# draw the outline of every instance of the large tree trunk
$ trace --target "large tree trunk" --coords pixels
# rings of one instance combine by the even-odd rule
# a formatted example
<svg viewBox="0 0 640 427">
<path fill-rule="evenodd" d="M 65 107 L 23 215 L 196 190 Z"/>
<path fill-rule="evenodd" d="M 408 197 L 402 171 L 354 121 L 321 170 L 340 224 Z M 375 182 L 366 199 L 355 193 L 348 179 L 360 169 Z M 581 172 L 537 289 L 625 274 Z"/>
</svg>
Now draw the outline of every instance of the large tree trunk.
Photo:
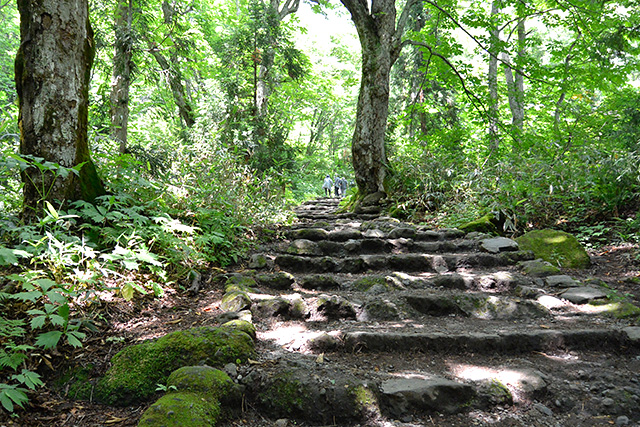
<svg viewBox="0 0 640 427">
<path fill-rule="evenodd" d="M 15 60 L 15 75 L 19 104 L 19 124 L 21 132 L 20 154 L 38 157 L 66 168 L 75 167 L 83 163 L 79 174 L 55 174 L 50 171 L 43 172 L 34 166 L 23 171 L 25 216 L 29 218 L 38 214 L 43 201 L 86 200 L 91 201 L 106 192 L 90 158 L 87 136 L 88 88 L 91 68 L 95 51 L 92 31 L 88 17 L 88 0 L 42 0 L 37 2 L 28 0 L 17 0 L 21 19 L 21 44 Z"/>
<path fill-rule="evenodd" d="M 356 126 L 352 140 L 352 153 L 355 178 L 360 194 L 364 196 L 374 193 L 385 191 L 384 182 L 387 166 L 384 142 L 387 123 L 389 103 L 389 79 L 391 67 L 398 58 L 401 48 L 401 38 L 408 16 L 408 12 L 415 2 L 408 0 L 396 29 L 396 17 L 395 0 L 372 0 L 370 11 L 367 3 L 359 0 L 340 0 L 349 11 L 358 33 L 362 51 L 362 70 L 361 83 L 357 106 Z"/>
<path fill-rule="evenodd" d="M 131 78 L 133 47 L 132 20 L 132 9 L 131 0 L 118 0 L 116 7 L 114 20 L 115 36 L 115 47 L 113 73 L 111 88 L 111 127 L 110 132 L 113 139 L 119 143 L 119 151 L 121 154 L 125 152 L 127 147 L 127 141 L 129 114 L 129 98 Z"/>
</svg>

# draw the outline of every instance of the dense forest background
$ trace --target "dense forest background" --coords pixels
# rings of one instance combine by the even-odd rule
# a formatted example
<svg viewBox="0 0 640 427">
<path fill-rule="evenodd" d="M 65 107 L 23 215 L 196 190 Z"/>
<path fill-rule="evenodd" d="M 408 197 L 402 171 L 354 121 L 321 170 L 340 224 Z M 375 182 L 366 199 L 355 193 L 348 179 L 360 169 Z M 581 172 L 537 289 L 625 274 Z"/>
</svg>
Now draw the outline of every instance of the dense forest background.
<svg viewBox="0 0 640 427">
<path fill-rule="evenodd" d="M 20 18 L 15 1 L 0 1 L 0 251 L 3 315 L 0 319 L 0 368 L 6 378 L 0 382 L 0 400 L 5 410 L 14 411 L 41 382 L 35 368 L 47 360 L 38 351 L 82 346 L 93 302 L 116 298 L 130 299 L 188 288 L 206 269 L 233 264 L 260 237 L 255 230 L 264 225 L 291 221 L 288 207 L 321 195 L 324 175 L 345 176 L 352 183 L 345 205 L 358 197 L 351 148 L 363 67 L 358 36 L 346 8 L 338 2 L 314 2 L 246 0 L 91 0 L 89 13 L 95 39 L 95 57 L 90 75 L 88 137 L 91 155 L 107 194 L 89 201 L 49 201 L 47 185 L 37 191 L 41 202 L 25 221 L 24 179 L 29 171 L 56 176 L 77 175 L 77 169 L 21 153 L 14 62 L 20 43 Z M 390 74 L 389 113 L 384 141 L 385 187 L 392 216 L 439 226 L 456 226 L 490 212 L 498 218 L 504 234 L 517 234 L 532 228 L 553 227 L 575 232 L 586 245 L 598 245 L 608 238 L 634 242 L 640 237 L 638 210 L 640 179 L 640 9 L 634 0 L 561 2 L 553 0 L 476 2 L 409 0 L 399 56 Z"/>
</svg>

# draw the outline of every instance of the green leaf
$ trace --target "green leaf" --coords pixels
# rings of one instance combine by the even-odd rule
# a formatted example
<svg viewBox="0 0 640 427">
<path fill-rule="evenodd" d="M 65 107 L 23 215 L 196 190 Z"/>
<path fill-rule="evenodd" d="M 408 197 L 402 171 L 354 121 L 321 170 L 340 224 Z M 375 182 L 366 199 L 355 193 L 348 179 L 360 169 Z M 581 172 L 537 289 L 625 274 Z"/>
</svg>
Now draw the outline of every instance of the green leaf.
<svg viewBox="0 0 640 427">
<path fill-rule="evenodd" d="M 154 281 L 155 282 L 151 282 L 152 286 L 152 289 L 156 298 L 162 298 L 164 295 L 164 290 L 160 284 Z"/>
<path fill-rule="evenodd" d="M 10 390 L 5 388 L 0 390 L 0 402 L 5 409 L 9 412 L 11 413 L 14 411 L 14 407 L 13 402 L 7 394 L 7 390 Z"/>
<path fill-rule="evenodd" d="M 45 325 L 46 321 L 46 316 L 42 315 L 43 316 L 38 316 L 33 318 L 30 323 L 32 329 L 39 329 L 43 327 Z"/>
<path fill-rule="evenodd" d="M 42 295 L 42 292 L 32 291 L 30 292 L 22 292 L 14 294 L 12 298 L 23 301 L 29 301 L 33 303 L 34 302 L 38 300 Z"/>
<path fill-rule="evenodd" d="M 55 304 L 63 304 L 67 303 L 67 297 L 59 291 L 55 290 L 56 291 L 50 291 L 46 294 L 51 302 Z"/>
<path fill-rule="evenodd" d="M 68 304 L 64 304 L 58 308 L 58 314 L 67 321 L 68 321 L 70 312 L 70 308 Z"/>
<path fill-rule="evenodd" d="M 126 301 L 130 301 L 133 297 L 134 293 L 135 292 L 133 287 L 130 282 L 128 282 L 123 285 L 121 289 L 121 293 L 123 297 Z"/>
<path fill-rule="evenodd" d="M 27 402 L 28 398 L 25 393 L 21 389 L 15 388 L 7 388 L 0 391 L 0 398 L 4 407 L 7 408 L 4 399 L 2 399 L 3 395 L 9 399 L 19 406 L 24 408 L 23 404 Z M 11 405 L 11 409 L 7 409 L 11 412 L 13 411 L 13 405 Z"/>
<path fill-rule="evenodd" d="M 5 247 L 0 247 L 0 266 L 15 265 L 19 262 L 17 258 L 12 250 Z"/>
<path fill-rule="evenodd" d="M 138 270 L 139 266 L 139 265 L 136 261 L 124 259 L 122 260 L 121 260 L 124 267 L 129 270 Z"/>
<path fill-rule="evenodd" d="M 65 324 L 65 320 L 62 316 L 56 315 L 55 314 L 50 316 L 50 320 L 53 325 L 58 326 L 62 326 Z"/>
<path fill-rule="evenodd" d="M 51 204 L 50 202 L 46 201 L 45 202 L 45 206 L 49 214 L 56 220 L 60 219 L 59 218 L 59 214 Z"/>
<path fill-rule="evenodd" d="M 18 381 L 26 386 L 33 391 L 36 387 L 44 385 L 40 379 L 40 375 L 27 369 L 23 369 L 21 373 L 17 375 L 13 375 L 12 378 Z"/>
<path fill-rule="evenodd" d="M 55 281 L 45 278 L 41 279 L 35 280 L 35 284 L 36 282 L 44 292 L 46 292 L 53 287 L 57 287 L 58 285 Z"/>
<path fill-rule="evenodd" d="M 38 336 L 37 341 L 36 339 L 35 345 L 42 347 L 46 349 L 53 348 L 57 346 L 61 337 L 63 333 L 60 331 L 52 331 L 50 332 L 44 333 Z"/>
<path fill-rule="evenodd" d="M 131 282 L 131 284 L 135 290 L 136 290 L 142 294 L 145 295 L 148 293 L 146 289 L 144 287 L 137 283 L 133 282 Z"/>
<path fill-rule="evenodd" d="M 76 348 L 81 348 L 82 344 L 81 339 L 83 339 L 87 336 L 84 333 L 76 331 L 71 331 L 66 334 L 67 340 L 67 342 L 71 345 Z"/>
</svg>

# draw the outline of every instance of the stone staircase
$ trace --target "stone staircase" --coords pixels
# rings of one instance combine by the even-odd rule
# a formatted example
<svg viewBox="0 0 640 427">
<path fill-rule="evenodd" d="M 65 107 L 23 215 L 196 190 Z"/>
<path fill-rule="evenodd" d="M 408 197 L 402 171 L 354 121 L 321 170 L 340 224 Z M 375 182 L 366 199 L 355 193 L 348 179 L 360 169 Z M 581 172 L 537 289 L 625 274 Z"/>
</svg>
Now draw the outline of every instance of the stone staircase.
<svg viewBox="0 0 640 427">
<path fill-rule="evenodd" d="M 283 231 L 284 238 L 252 257 L 247 269 L 228 277 L 224 306 L 230 317 L 250 320 L 256 328 L 258 359 L 238 368 L 235 378 L 245 389 L 246 413 L 226 426 L 300 425 L 429 426 L 507 425 L 511 426 L 636 425 L 640 418 L 640 329 L 630 320 L 616 318 L 603 290 L 563 274 L 531 275 L 527 266 L 535 262 L 531 253 L 520 251 L 515 241 L 451 229 L 434 230 L 378 216 L 374 211 L 366 214 L 337 213 L 338 198 L 309 201 L 296 209 L 299 222 Z"/>
</svg>

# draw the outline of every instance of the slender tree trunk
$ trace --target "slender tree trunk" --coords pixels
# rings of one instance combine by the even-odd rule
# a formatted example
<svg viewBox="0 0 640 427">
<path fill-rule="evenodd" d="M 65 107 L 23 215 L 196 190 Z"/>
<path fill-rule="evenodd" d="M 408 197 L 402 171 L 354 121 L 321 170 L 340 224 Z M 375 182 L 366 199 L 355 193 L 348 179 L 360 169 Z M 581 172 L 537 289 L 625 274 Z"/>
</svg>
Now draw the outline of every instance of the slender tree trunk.
<svg viewBox="0 0 640 427">
<path fill-rule="evenodd" d="M 255 89 L 255 108 L 257 116 L 263 116 L 266 112 L 269 97 L 271 92 L 270 85 L 270 72 L 273 66 L 275 57 L 275 52 L 273 48 L 268 48 L 263 52 L 256 80 Z M 285 0 L 281 6 L 281 0 L 270 0 L 270 6 L 275 17 L 275 25 L 279 26 L 283 19 L 290 14 L 297 12 L 301 0 Z"/>
<path fill-rule="evenodd" d="M 500 33 L 497 21 L 497 16 L 500 12 L 500 0 L 495 0 L 492 2 L 491 13 L 490 45 L 489 48 L 490 54 L 489 58 L 488 71 L 489 107 L 488 105 L 489 121 L 489 134 L 490 144 L 492 149 L 497 149 L 500 143 L 498 134 L 499 124 L 498 72 L 498 59 L 499 41 Z"/>
<path fill-rule="evenodd" d="M 121 154 L 125 152 L 127 147 L 127 141 L 129 114 L 129 98 L 131 78 L 133 47 L 132 22 L 132 7 L 131 0 L 118 0 L 116 7 L 114 22 L 115 36 L 115 47 L 113 73 L 111 88 L 111 136 L 119 145 L 119 151 Z"/>
<path fill-rule="evenodd" d="M 90 158 L 87 135 L 88 91 L 90 72 L 95 52 L 93 35 L 88 16 L 88 0 L 42 0 L 38 1 L 18 0 L 18 6 L 21 18 L 21 44 L 15 60 L 15 75 L 19 104 L 20 154 L 38 157 L 66 168 L 81 166 L 79 174 L 56 174 L 50 171 L 42 172 L 33 166 L 23 172 L 25 217 L 30 218 L 37 216 L 44 201 L 86 200 L 91 201 L 106 192 Z"/>
<path fill-rule="evenodd" d="M 349 11 L 358 33 L 362 51 L 362 75 L 357 107 L 356 123 L 352 143 L 352 156 L 355 178 L 360 194 L 364 196 L 378 192 L 385 192 L 384 183 L 387 166 L 385 150 L 385 135 L 387 124 L 389 104 L 390 69 L 397 59 L 401 49 L 401 37 L 408 18 L 408 12 L 416 1 L 407 1 L 396 28 L 396 17 L 395 0 L 378 0 L 372 2 L 370 11 L 368 3 L 357 0 L 340 0 Z"/>
<path fill-rule="evenodd" d="M 172 92 L 173 97 L 179 112 L 179 114 L 186 127 L 191 128 L 195 123 L 194 112 L 186 97 L 181 73 L 176 67 L 172 67 L 170 63 L 162 54 L 159 49 L 152 45 L 150 52 L 154 57 L 160 66 L 163 72 L 166 76 Z"/>
<path fill-rule="evenodd" d="M 519 142 L 523 130 L 524 118 L 524 79 L 519 67 L 514 71 L 511 66 L 511 59 L 508 54 L 503 53 L 502 58 L 505 65 L 505 77 L 507 85 L 507 89 L 509 104 L 512 116 L 512 125 L 516 133 L 515 140 Z M 526 33 L 525 32 L 525 23 L 524 18 L 520 18 L 517 24 L 518 40 L 518 57 L 522 58 L 524 55 Z"/>
</svg>

